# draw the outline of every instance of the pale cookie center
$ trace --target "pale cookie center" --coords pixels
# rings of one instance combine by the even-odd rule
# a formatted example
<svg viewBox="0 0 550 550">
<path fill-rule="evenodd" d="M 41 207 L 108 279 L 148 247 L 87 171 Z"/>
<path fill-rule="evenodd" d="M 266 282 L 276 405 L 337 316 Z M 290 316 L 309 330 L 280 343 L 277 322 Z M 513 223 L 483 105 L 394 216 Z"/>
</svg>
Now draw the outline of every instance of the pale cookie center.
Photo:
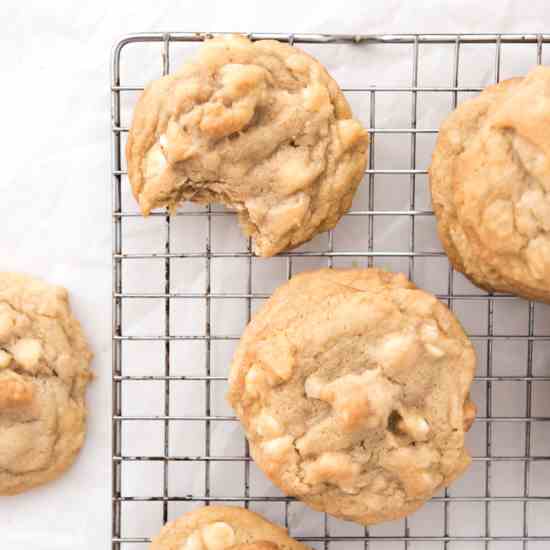
<svg viewBox="0 0 550 550">
<path fill-rule="evenodd" d="M 185 542 L 180 546 L 180 550 L 225 550 L 235 544 L 235 534 L 233 528 L 228 524 L 224 522 L 215 522 L 206 525 L 192 532 Z"/>
</svg>

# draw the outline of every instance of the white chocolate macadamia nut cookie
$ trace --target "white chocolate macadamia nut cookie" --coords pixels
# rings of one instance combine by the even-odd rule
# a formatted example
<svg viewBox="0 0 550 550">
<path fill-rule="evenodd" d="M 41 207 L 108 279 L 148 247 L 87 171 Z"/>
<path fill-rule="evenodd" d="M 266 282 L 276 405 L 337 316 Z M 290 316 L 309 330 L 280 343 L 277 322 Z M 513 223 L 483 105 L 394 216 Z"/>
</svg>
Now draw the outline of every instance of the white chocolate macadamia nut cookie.
<svg viewBox="0 0 550 550">
<path fill-rule="evenodd" d="M 71 314 L 66 290 L 27 276 L 13 273 L 0 273 L 0 495 L 16 494 L 56 478 L 72 464 L 84 441 L 86 425 L 85 389 L 91 377 L 90 365 L 91 355 L 79 324 Z"/>
<path fill-rule="evenodd" d="M 167 523 L 153 540 L 151 544 L 151 550 L 310 550 L 309 548 L 289 537 L 286 530 L 268 521 L 259 515 L 243 508 L 219 506 L 210 506 L 197 509 L 182 516 L 174 521 Z"/>
<path fill-rule="evenodd" d="M 350 208 L 355 191 L 362 178 L 367 160 L 368 134 L 352 116 L 350 108 L 340 89 L 321 64 L 304 52 L 287 44 L 269 40 L 252 42 L 243 36 L 218 36 L 205 41 L 194 60 L 185 64 L 176 72 L 153 82 L 147 86 L 136 107 L 126 150 L 129 180 L 142 212 L 145 216 L 154 208 L 167 206 L 173 209 L 184 200 L 202 203 L 219 202 L 237 212 L 244 233 L 254 238 L 254 251 L 261 256 L 271 256 L 281 251 L 298 246 L 318 233 L 333 228 L 344 213 Z"/>
<path fill-rule="evenodd" d="M 411 513 L 442 488 L 450 484 L 471 462 L 464 445 L 464 436 L 475 418 L 475 407 L 468 397 L 476 362 L 474 349 L 453 314 L 435 297 L 415 287 L 405 276 L 376 269 L 326 269 L 299 274 L 279 288 L 255 316 L 242 336 L 232 364 L 228 398 L 245 429 L 253 458 L 266 475 L 287 494 L 295 496 L 315 509 L 366 525 L 399 518 Z"/>
<path fill-rule="evenodd" d="M 537 67 L 524 78 L 511 79 L 489 87 L 477 97 L 464 102 L 448 117 L 441 127 L 430 170 L 430 177 L 433 207 L 437 217 L 439 236 L 453 265 L 479 286 L 487 290 L 516 294 L 526 298 L 550 302 L 550 67 Z"/>
</svg>

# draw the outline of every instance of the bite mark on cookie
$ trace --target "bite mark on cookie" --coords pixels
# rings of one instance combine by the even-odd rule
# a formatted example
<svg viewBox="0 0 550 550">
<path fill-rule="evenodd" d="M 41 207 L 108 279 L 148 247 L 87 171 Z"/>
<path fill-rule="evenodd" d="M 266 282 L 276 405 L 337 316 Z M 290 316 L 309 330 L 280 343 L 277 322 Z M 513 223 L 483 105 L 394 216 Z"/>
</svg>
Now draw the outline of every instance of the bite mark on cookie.
<svg viewBox="0 0 550 550">
<path fill-rule="evenodd" d="M 144 215 L 159 207 L 175 209 L 180 202 L 187 200 L 200 203 L 220 202 L 237 212 L 244 233 L 253 238 L 255 252 L 262 256 L 271 256 L 283 250 L 292 248 L 333 227 L 350 206 L 353 195 L 362 178 L 367 161 L 368 135 L 359 122 L 353 119 L 345 98 L 336 84 L 318 62 L 296 48 L 273 41 L 251 42 L 243 36 L 219 37 L 205 41 L 196 59 L 186 64 L 175 73 L 152 83 L 146 88 L 136 108 L 126 150 L 130 183 Z"/>
</svg>

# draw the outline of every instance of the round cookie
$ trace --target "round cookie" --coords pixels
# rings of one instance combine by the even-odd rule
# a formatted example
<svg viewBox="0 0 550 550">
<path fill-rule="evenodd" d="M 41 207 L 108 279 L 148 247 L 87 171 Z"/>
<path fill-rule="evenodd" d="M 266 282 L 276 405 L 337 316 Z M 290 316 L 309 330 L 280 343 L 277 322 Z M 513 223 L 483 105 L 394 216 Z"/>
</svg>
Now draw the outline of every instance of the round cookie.
<svg viewBox="0 0 550 550">
<path fill-rule="evenodd" d="M 151 544 L 151 550 L 310 550 L 309 548 L 289 537 L 286 530 L 268 521 L 258 514 L 242 508 L 219 506 L 209 506 L 194 510 L 169 523 L 165 524 L 158 536 L 154 538 Z"/>
<path fill-rule="evenodd" d="M 454 267 L 486 290 L 517 294 L 526 298 L 550 302 L 550 68 L 537 67 L 524 78 L 511 79 L 489 87 L 478 96 L 461 104 L 442 125 L 430 167 L 430 180 L 433 206 L 437 219 L 439 236 Z"/>
<path fill-rule="evenodd" d="M 16 494 L 56 478 L 72 464 L 84 441 L 86 412 L 84 397 L 86 387 L 92 375 L 89 366 L 92 357 L 79 324 L 70 313 L 67 290 L 24 275 L 11 273 L 0 273 L 0 495 Z"/>
<path fill-rule="evenodd" d="M 298 275 L 279 288 L 255 316 L 243 334 L 232 364 L 228 398 L 245 429 L 256 464 L 287 494 L 292 495 L 318 510 L 366 525 L 399 518 L 416 510 L 437 491 L 453 482 L 470 464 L 470 457 L 464 446 L 464 436 L 474 419 L 475 407 L 468 397 L 476 362 L 474 349 L 453 314 L 435 297 L 415 287 L 405 276 L 376 269 L 324 269 Z"/>
<path fill-rule="evenodd" d="M 244 233 L 254 238 L 254 251 L 261 256 L 271 256 L 281 251 L 298 246 L 318 233 L 333 228 L 344 213 L 350 208 L 355 191 L 362 178 L 367 160 L 368 134 L 352 116 L 350 108 L 338 85 L 315 59 L 291 45 L 269 40 L 252 42 L 243 36 L 218 36 L 203 43 L 195 60 L 185 64 L 175 73 L 154 81 L 147 86 L 136 107 L 126 149 L 129 181 L 144 216 L 157 207 L 169 206 L 172 210 L 182 201 L 205 203 L 218 202 L 237 212 Z"/>
</svg>

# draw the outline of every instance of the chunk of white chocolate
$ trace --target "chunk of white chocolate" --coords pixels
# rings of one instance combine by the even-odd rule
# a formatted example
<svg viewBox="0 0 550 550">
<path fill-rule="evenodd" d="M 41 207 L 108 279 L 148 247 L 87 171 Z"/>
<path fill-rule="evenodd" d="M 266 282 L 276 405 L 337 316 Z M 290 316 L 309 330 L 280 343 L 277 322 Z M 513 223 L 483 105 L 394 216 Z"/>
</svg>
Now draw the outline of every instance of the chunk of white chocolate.
<svg viewBox="0 0 550 550">
<path fill-rule="evenodd" d="M 439 461 L 439 453 L 427 443 L 423 445 L 418 445 L 393 449 L 386 454 L 382 462 L 385 468 L 393 471 L 404 470 L 416 470 L 428 468 Z"/>
<path fill-rule="evenodd" d="M 8 348 L 12 354 L 15 362 L 25 369 L 31 371 L 33 371 L 38 364 L 42 355 L 42 346 L 39 340 L 28 338 L 22 338 Z"/>
<path fill-rule="evenodd" d="M 278 437 L 283 434 L 283 427 L 279 421 L 271 415 L 263 411 L 254 419 L 254 425 L 256 433 L 261 437 L 269 439 Z"/>
<path fill-rule="evenodd" d="M 440 337 L 440 333 L 436 322 L 432 320 L 428 320 L 423 322 L 420 328 L 420 334 L 421 340 L 425 343 L 432 343 L 437 342 Z"/>
<path fill-rule="evenodd" d="M 434 320 L 425 320 L 420 327 L 420 338 L 424 345 L 424 348 L 431 357 L 438 359 L 446 355 L 445 346 L 443 343 L 445 336 L 441 334 L 437 324 Z"/>
<path fill-rule="evenodd" d="M 424 417 L 415 413 L 404 413 L 397 424 L 397 429 L 401 432 L 408 434 L 414 441 L 427 441 L 430 431 L 430 425 Z"/>
<path fill-rule="evenodd" d="M 190 536 L 186 540 L 180 547 L 180 550 L 205 550 L 201 534 L 197 529 L 196 531 L 192 532 Z"/>
<path fill-rule="evenodd" d="M 399 477 L 407 494 L 415 498 L 430 495 L 441 482 L 443 478 L 441 474 L 436 471 L 432 471 L 430 467 L 439 462 L 440 458 L 439 452 L 427 444 L 411 447 L 404 447 L 393 449 L 384 456 L 381 464 L 385 469 L 390 471 Z"/>
<path fill-rule="evenodd" d="M 392 371 L 397 371 L 406 370 L 415 364 L 420 354 L 420 348 L 416 333 L 408 332 L 410 333 L 396 333 L 388 335 L 383 341 L 371 349 L 370 354 L 373 360 L 385 370 Z"/>
<path fill-rule="evenodd" d="M 160 176 L 164 170 L 167 164 L 165 156 L 160 142 L 156 142 L 150 149 L 145 156 L 144 161 L 143 171 L 145 179 L 152 179 Z"/>
<path fill-rule="evenodd" d="M 255 349 L 257 360 L 262 364 L 263 368 L 279 378 L 282 381 L 288 381 L 292 375 L 295 363 L 292 345 L 283 333 L 274 337 L 258 342 Z"/>
<path fill-rule="evenodd" d="M 235 534 L 233 528 L 228 524 L 224 522 L 216 522 L 207 525 L 202 528 L 202 537 L 206 550 L 224 550 L 234 545 L 235 543 Z"/>
<path fill-rule="evenodd" d="M 292 436 L 288 435 L 287 436 L 283 436 L 267 441 L 262 444 L 262 448 L 265 453 L 269 455 L 273 460 L 278 461 L 282 460 L 287 454 L 293 450 L 293 440 Z"/>
<path fill-rule="evenodd" d="M 358 492 L 357 480 L 361 472 L 361 468 L 360 464 L 353 462 L 349 455 L 341 452 L 325 452 L 316 460 L 310 463 L 304 465 L 304 481 L 309 484 L 327 483 L 338 486 L 343 491 L 352 494 Z"/>
<path fill-rule="evenodd" d="M 400 476 L 406 492 L 409 495 L 413 497 L 421 497 L 432 494 L 439 484 L 441 483 L 443 476 L 437 472 L 433 472 L 425 470 L 420 470 L 417 472 L 405 472 Z"/>
<path fill-rule="evenodd" d="M 245 390 L 251 397 L 258 398 L 270 385 L 266 374 L 258 364 L 253 364 L 245 376 Z"/>
<path fill-rule="evenodd" d="M 445 356 L 445 352 L 439 347 L 432 344 L 425 344 L 425 348 L 428 353 L 433 357 L 437 359 L 438 359 Z"/>
<path fill-rule="evenodd" d="M 325 385 L 320 379 L 313 375 L 308 377 L 305 381 L 304 387 L 306 396 L 310 398 L 321 399 L 322 390 Z"/>
<path fill-rule="evenodd" d="M 383 376 L 379 368 L 367 370 L 360 374 L 351 374 L 345 375 L 325 385 L 313 376 L 306 381 L 306 395 L 311 396 L 318 395 L 320 399 L 329 403 L 341 421 L 344 428 L 349 431 L 361 428 L 377 428 L 386 424 L 399 388 Z"/>
</svg>

